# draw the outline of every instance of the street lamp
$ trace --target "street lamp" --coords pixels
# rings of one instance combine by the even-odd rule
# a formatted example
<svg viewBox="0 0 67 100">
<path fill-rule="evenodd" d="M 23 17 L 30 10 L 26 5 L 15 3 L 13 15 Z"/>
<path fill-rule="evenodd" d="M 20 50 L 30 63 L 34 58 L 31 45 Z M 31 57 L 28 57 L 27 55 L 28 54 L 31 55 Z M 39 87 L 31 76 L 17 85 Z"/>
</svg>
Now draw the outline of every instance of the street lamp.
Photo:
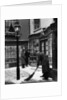
<svg viewBox="0 0 67 100">
<path fill-rule="evenodd" d="M 17 53 L 17 80 L 21 79 L 20 78 L 20 74 L 19 61 L 19 39 L 20 33 L 19 35 L 20 29 L 21 28 L 18 21 L 17 20 L 14 24 L 14 27 L 16 40 L 17 51 L 16 49 Z"/>
</svg>

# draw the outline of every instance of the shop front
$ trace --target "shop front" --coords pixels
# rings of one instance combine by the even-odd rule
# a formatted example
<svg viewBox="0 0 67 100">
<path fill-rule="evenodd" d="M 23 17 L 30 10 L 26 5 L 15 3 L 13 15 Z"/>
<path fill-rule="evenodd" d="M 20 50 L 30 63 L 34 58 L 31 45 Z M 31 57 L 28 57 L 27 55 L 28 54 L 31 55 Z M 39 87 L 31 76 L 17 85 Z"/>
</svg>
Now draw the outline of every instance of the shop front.
<svg viewBox="0 0 67 100">
<path fill-rule="evenodd" d="M 5 68 L 13 67 L 17 66 L 17 47 L 16 45 L 17 43 L 14 35 L 12 39 L 12 36 L 10 36 L 6 35 L 5 38 Z M 19 41 L 19 65 L 21 65 L 21 54 L 23 47 L 26 48 L 28 48 L 28 41 Z"/>
</svg>

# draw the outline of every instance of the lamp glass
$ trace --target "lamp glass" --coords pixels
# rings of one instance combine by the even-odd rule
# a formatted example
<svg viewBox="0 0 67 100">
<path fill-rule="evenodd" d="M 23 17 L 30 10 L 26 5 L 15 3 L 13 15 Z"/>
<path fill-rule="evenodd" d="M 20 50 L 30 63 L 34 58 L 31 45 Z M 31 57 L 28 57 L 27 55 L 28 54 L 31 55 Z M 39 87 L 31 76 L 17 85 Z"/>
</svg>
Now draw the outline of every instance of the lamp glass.
<svg viewBox="0 0 67 100">
<path fill-rule="evenodd" d="M 18 32 L 20 30 L 19 27 L 15 27 L 15 32 Z"/>
</svg>

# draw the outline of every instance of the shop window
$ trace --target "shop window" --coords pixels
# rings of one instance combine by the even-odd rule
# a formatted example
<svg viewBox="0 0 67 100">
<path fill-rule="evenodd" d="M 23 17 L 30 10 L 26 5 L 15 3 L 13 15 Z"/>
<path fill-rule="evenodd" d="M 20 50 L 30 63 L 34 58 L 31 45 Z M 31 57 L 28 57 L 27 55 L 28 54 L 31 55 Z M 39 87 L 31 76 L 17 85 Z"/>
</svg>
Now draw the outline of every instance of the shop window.
<svg viewBox="0 0 67 100">
<path fill-rule="evenodd" d="M 48 55 L 48 40 L 46 43 L 46 55 Z"/>
<path fill-rule="evenodd" d="M 41 47 L 42 45 L 42 53 L 44 53 L 44 43 L 43 41 Z"/>
<path fill-rule="evenodd" d="M 16 65 L 13 64 L 16 64 L 16 46 L 5 46 L 5 63 L 6 65 L 5 66 L 6 68 L 11 66 L 11 67 Z M 13 65 L 10 65 L 11 64 Z"/>
</svg>

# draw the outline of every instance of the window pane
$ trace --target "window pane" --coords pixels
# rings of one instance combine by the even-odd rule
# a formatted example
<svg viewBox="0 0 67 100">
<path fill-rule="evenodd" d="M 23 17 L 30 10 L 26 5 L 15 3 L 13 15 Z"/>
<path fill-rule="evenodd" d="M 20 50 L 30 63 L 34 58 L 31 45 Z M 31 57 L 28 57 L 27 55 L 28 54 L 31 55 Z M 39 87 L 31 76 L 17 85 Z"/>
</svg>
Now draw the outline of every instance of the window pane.
<svg viewBox="0 0 67 100">
<path fill-rule="evenodd" d="M 34 19 L 34 29 L 36 29 L 40 27 L 40 19 Z"/>
</svg>

